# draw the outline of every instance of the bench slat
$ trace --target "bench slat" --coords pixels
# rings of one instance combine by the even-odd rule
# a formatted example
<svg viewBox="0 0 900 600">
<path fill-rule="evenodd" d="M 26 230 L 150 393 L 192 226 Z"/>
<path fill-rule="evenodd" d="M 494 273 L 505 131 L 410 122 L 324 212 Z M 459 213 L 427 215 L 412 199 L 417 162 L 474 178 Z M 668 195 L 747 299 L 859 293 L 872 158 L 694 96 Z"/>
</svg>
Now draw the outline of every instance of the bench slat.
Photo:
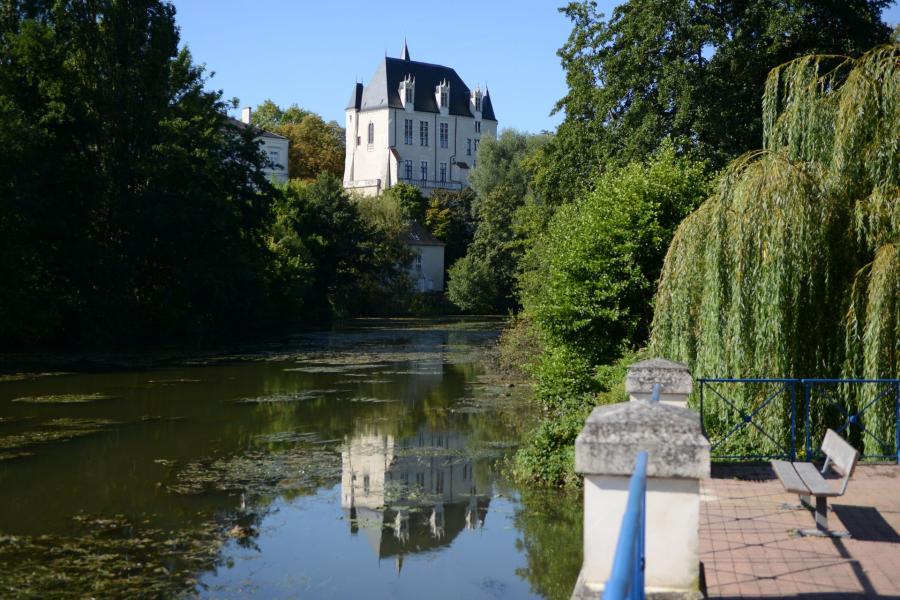
<svg viewBox="0 0 900 600">
<path fill-rule="evenodd" d="M 810 489 L 805 484 L 795 469 L 795 465 L 787 461 L 777 460 L 772 460 L 771 464 L 776 474 L 779 478 L 787 491 L 802 494 L 810 494 Z"/>
<path fill-rule="evenodd" d="M 840 492 L 834 490 L 828 482 L 819 472 L 814 464 L 798 462 L 792 465 L 799 476 L 808 489 L 811 495 L 819 497 L 833 497 L 841 495 Z"/>
<path fill-rule="evenodd" d="M 853 472 L 858 456 L 858 452 L 848 443 L 835 432 L 830 429 L 827 431 L 822 444 L 822 451 L 827 455 L 831 462 L 833 468 L 843 476 L 847 476 Z"/>
</svg>

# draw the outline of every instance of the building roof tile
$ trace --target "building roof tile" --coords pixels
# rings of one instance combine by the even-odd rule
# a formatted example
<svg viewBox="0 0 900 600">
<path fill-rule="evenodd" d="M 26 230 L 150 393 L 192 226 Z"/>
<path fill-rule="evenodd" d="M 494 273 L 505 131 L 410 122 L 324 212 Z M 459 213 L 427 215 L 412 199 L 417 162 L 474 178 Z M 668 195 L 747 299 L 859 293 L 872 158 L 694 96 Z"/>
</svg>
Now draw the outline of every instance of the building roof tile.
<svg viewBox="0 0 900 600">
<path fill-rule="evenodd" d="M 433 236 L 429 230 L 416 220 L 410 222 L 409 227 L 404 236 L 404 242 L 410 245 L 433 246 L 445 246 L 445 244 Z"/>
<path fill-rule="evenodd" d="M 473 117 L 469 102 L 471 91 L 454 69 L 439 65 L 399 58 L 385 57 L 368 84 L 364 86 L 358 108 L 360 110 L 368 110 L 384 108 L 403 108 L 399 90 L 401 82 L 409 75 L 415 79 L 415 91 L 414 111 L 439 113 L 435 92 L 435 88 L 444 80 L 450 84 L 449 115 Z M 492 107 L 486 94 L 482 108 L 482 119 L 496 120 Z"/>
</svg>

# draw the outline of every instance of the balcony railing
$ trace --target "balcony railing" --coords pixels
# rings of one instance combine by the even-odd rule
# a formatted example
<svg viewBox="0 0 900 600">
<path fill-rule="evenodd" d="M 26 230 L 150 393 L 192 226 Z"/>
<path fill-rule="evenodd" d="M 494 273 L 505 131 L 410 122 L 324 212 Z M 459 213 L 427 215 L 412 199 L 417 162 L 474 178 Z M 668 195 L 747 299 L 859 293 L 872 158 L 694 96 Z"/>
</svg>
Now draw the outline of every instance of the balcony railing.
<svg viewBox="0 0 900 600">
<path fill-rule="evenodd" d="M 463 183 L 458 181 L 442 181 L 417 178 L 412 178 L 400 177 L 399 182 L 406 183 L 424 189 L 436 189 L 461 190 L 463 186 Z"/>
</svg>

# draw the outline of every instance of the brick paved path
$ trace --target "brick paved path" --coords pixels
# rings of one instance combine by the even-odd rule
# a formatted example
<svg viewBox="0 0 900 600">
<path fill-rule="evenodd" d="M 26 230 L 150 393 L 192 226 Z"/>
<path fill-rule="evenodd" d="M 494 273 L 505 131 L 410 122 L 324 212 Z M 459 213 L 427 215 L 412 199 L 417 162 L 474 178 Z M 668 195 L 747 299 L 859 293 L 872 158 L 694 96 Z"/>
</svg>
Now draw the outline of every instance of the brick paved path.
<svg viewBox="0 0 900 600">
<path fill-rule="evenodd" d="M 829 502 L 829 525 L 832 529 L 850 531 L 852 538 L 836 539 L 796 537 L 793 530 L 814 528 L 813 517 L 808 511 L 782 509 L 782 503 L 797 503 L 797 496 L 785 493 L 781 484 L 768 466 L 737 466 L 713 465 L 713 478 L 702 482 L 701 523 L 701 560 L 704 565 L 709 598 L 751 598 L 756 597 L 813 599 L 900 598 L 900 465 L 867 465 L 857 467 L 846 494 Z"/>
</svg>

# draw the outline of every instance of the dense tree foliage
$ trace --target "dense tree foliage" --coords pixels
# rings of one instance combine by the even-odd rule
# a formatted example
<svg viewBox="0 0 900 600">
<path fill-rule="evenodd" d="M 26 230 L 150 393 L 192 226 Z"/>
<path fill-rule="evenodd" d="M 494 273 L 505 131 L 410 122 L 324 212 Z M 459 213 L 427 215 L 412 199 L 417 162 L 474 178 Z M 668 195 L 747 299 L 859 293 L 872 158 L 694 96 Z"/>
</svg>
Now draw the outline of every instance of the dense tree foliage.
<svg viewBox="0 0 900 600">
<path fill-rule="evenodd" d="M 290 141 L 288 167 L 288 176 L 292 179 L 313 180 L 323 173 L 330 173 L 340 178 L 343 176 L 345 153 L 345 133 L 343 128 L 334 121 L 326 123 L 321 116 L 301 108 L 295 104 L 284 110 L 270 100 L 266 100 L 251 113 L 251 123 L 260 128 L 287 137 Z"/>
<path fill-rule="evenodd" d="M 428 206 L 425 212 L 424 223 L 434 236 L 446 244 L 444 257 L 445 269 L 449 269 L 456 261 L 465 256 L 471 243 L 475 227 L 473 208 L 476 197 L 474 191 L 468 188 L 459 191 L 441 190 L 435 190 L 428 200 Z"/>
<path fill-rule="evenodd" d="M 396 203 L 397 206 L 407 220 L 416 220 L 420 222 L 424 221 L 425 214 L 428 204 L 428 200 L 421 192 L 418 187 L 407 183 L 398 183 L 387 190 L 382 194 L 388 202 Z"/>
<path fill-rule="evenodd" d="M 192 65 L 188 51 L 179 51 L 173 6 L 158 1 L 69 3 L 6 0 L 0 8 L 0 154 L 0 281 L 0 337 L 6 345 L 90 338 L 167 335 L 202 330 L 214 322 L 249 324 L 266 304 L 264 232 L 269 222 L 268 199 L 271 190 L 260 169 L 263 159 L 250 136 L 226 126 L 225 107 L 217 93 L 204 91 L 202 70 Z"/>
<path fill-rule="evenodd" d="M 566 114 L 559 130 L 549 171 L 543 176 L 571 194 L 577 192 L 577 182 L 586 182 L 598 165 L 641 160 L 653 152 L 664 138 L 671 137 L 681 147 L 694 149 L 718 168 L 743 152 L 762 146 L 760 100 L 768 71 L 791 59 L 811 53 L 833 53 L 857 55 L 888 38 L 890 31 L 880 18 L 881 11 L 890 4 L 890 0 L 754 0 L 746 2 L 679 0 L 631 0 L 616 7 L 608 21 L 598 12 L 594 0 L 572 2 L 561 10 L 574 22 L 570 37 L 559 53 L 567 77 L 568 93 L 556 106 Z"/>
<path fill-rule="evenodd" d="M 647 342 L 652 314 L 652 299 L 668 244 L 681 220 L 695 208 L 710 190 L 705 163 L 677 156 L 674 147 L 668 142 L 648 161 L 606 171 L 592 184 L 592 191 L 577 202 L 562 207 L 552 216 L 546 234 L 537 241 L 530 270 L 523 275 L 523 314 L 543 343 L 543 352 L 531 365 L 538 384 L 537 391 L 548 417 L 519 454 L 517 468 L 525 477 L 546 483 L 561 483 L 572 476 L 573 442 L 588 412 L 599 401 L 619 401 L 619 396 L 609 391 L 620 385 L 624 370 L 621 359 Z M 616 369 L 604 366 L 619 363 Z"/>
<path fill-rule="evenodd" d="M 448 294 L 451 301 L 465 311 L 480 313 L 501 313 L 517 308 L 519 303 L 516 290 L 526 239 L 524 230 L 518 226 L 529 207 L 534 205 L 537 199 L 530 185 L 534 164 L 532 158 L 547 143 L 547 136 L 535 136 L 505 129 L 497 139 L 484 138 L 480 146 L 478 163 L 470 176 L 470 182 L 477 196 L 472 205 L 476 224 L 471 244 L 466 255 L 452 266 L 449 273 Z"/>
<path fill-rule="evenodd" d="M 659 289 L 653 328 L 653 348 L 661 355 L 688 362 L 696 375 L 756 377 L 898 377 L 900 371 L 900 138 L 900 45 L 879 46 L 858 59 L 829 56 L 807 56 L 771 71 L 764 100 L 765 150 L 742 157 L 730 165 L 717 192 L 681 224 L 669 250 Z M 865 427 L 883 439 L 893 440 L 893 408 L 882 402 L 867 410 Z M 869 435 L 857 441 L 869 452 L 883 453 L 884 449 Z M 763 415 L 775 431 L 785 416 L 776 410 Z M 757 451 L 767 447 L 769 440 L 751 438 Z"/>
<path fill-rule="evenodd" d="M 280 321 L 286 314 L 321 315 L 354 310 L 370 289 L 390 289 L 400 268 L 377 246 L 396 244 L 396 236 L 372 224 L 364 224 L 336 181 L 318 182 L 309 189 L 275 190 L 264 176 L 265 159 L 252 130 L 230 126 L 221 93 L 206 91 L 203 72 L 179 46 L 174 6 L 159 0 L 73 2 L 3 0 L 0 4 L 0 198 L 0 342 L 6 348 L 52 344 L 107 345 L 222 334 L 241 335 Z"/>
<path fill-rule="evenodd" d="M 340 180 L 329 174 L 322 174 L 313 182 L 293 181 L 284 188 L 282 197 L 276 205 L 277 234 L 272 237 L 271 244 L 278 249 L 281 297 L 287 304 L 287 311 L 303 320 L 337 315 L 358 314 L 377 306 L 387 313 L 391 300 L 400 302 L 411 284 L 406 280 L 405 271 L 397 266 L 409 264 L 408 252 L 400 237 L 402 222 L 389 218 L 368 218 L 342 188 Z"/>
<path fill-rule="evenodd" d="M 593 190 L 577 202 L 561 207 L 552 218 L 547 231 L 536 248 L 534 269 L 523 275 L 523 313 L 543 334 L 547 344 L 565 346 L 593 364 L 609 363 L 617 359 L 624 349 L 639 347 L 647 341 L 652 315 L 652 299 L 666 250 L 677 226 L 700 202 L 710 189 L 704 163 L 676 156 L 672 144 L 665 144 L 657 154 L 645 163 L 635 163 L 601 174 L 594 183 Z"/>
</svg>

